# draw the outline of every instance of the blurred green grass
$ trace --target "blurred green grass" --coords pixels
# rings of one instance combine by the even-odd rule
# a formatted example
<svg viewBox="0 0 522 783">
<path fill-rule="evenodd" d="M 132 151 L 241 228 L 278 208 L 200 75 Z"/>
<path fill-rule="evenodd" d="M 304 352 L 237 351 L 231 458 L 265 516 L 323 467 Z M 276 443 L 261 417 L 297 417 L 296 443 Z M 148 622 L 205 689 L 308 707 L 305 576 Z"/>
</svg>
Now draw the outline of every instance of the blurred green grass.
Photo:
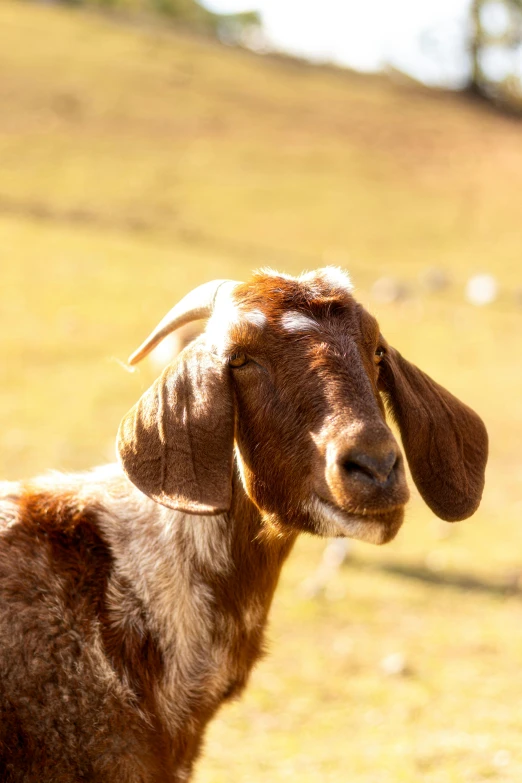
<svg viewBox="0 0 522 783">
<path fill-rule="evenodd" d="M 313 600 L 304 596 L 301 583 L 316 570 L 324 542 L 303 538 L 285 569 L 272 614 L 270 654 L 257 670 L 243 701 L 224 710 L 212 726 L 196 778 L 199 783 L 262 783 L 275 780 L 445 783 L 522 780 L 520 733 L 522 631 L 519 580 L 522 556 L 521 498 L 522 372 L 519 343 L 522 314 L 513 290 L 521 286 L 520 189 L 522 178 L 522 125 L 462 98 L 278 58 L 261 58 L 199 38 L 56 7 L 0 3 L 0 408 L 0 474 L 6 478 L 26 477 L 49 468 L 80 469 L 114 458 L 113 438 L 120 418 L 155 375 L 150 365 L 129 376 L 120 365 L 180 294 L 211 277 L 245 278 L 253 267 L 269 264 L 293 273 L 331 262 L 350 270 L 360 299 L 379 317 L 384 334 L 402 352 L 480 412 L 489 428 L 492 453 L 484 502 L 474 519 L 453 527 L 437 523 L 415 494 L 399 540 L 381 550 L 357 545 L 353 560 L 334 574 L 323 595 Z M 502 291 L 489 308 L 475 309 L 463 301 L 466 277 L 479 270 L 496 274 Z M 401 304 L 376 306 L 370 292 L 374 279 L 389 273 L 409 283 L 414 296 Z M 418 276 L 433 264 L 449 272 L 453 285 L 441 294 L 422 294 Z M 385 675 L 379 662 L 395 651 L 404 654 L 409 670 L 402 676 Z"/>
</svg>

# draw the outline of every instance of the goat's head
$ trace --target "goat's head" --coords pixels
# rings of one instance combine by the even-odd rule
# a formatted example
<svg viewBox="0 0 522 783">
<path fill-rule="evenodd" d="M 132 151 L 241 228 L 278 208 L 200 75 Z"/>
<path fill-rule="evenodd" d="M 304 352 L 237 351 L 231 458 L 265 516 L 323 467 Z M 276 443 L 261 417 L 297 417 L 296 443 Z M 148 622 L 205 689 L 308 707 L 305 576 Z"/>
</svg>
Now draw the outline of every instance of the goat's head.
<svg viewBox="0 0 522 783">
<path fill-rule="evenodd" d="M 453 521 L 469 517 L 480 504 L 487 453 L 487 436 L 483 423 L 475 413 L 405 359 L 383 339 L 376 320 L 352 296 L 349 278 L 337 269 L 327 268 L 296 278 L 263 271 L 246 284 L 218 280 L 194 290 L 171 311 L 131 359 L 131 364 L 141 359 L 169 332 L 192 319 L 210 316 L 204 333 L 183 351 L 123 419 L 117 444 L 124 469 L 135 486 L 160 503 L 189 513 L 214 514 L 228 510 L 231 502 L 234 451 L 243 487 L 263 516 L 274 524 L 326 535 L 345 535 L 382 544 L 392 538 L 400 528 L 408 495 L 402 455 L 385 419 L 384 399 L 397 423 L 415 483 L 427 504 L 443 519 Z"/>
</svg>

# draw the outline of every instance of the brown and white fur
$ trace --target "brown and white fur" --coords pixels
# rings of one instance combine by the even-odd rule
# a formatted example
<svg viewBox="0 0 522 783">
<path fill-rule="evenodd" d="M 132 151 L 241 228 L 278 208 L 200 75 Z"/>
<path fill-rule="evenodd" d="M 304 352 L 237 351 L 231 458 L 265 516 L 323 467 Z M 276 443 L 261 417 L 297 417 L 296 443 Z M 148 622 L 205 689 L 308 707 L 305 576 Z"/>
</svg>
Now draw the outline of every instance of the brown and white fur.
<svg viewBox="0 0 522 783">
<path fill-rule="evenodd" d="M 329 268 L 297 278 L 264 271 L 232 289 L 227 306 L 217 306 L 203 335 L 183 351 L 122 421 L 118 444 L 121 464 L 74 476 L 55 474 L 28 483 L 0 483 L 0 783 L 179 783 L 189 780 L 208 721 L 224 701 L 240 693 L 261 653 L 268 612 L 282 566 L 299 532 L 353 537 L 382 544 L 394 537 L 401 525 L 408 495 L 402 457 L 385 419 L 383 396 L 397 421 L 414 480 L 427 503 L 444 519 L 456 520 L 471 515 L 481 500 L 488 436 L 478 416 L 399 355 L 381 336 L 375 319 L 354 301 L 347 276 Z"/>
</svg>

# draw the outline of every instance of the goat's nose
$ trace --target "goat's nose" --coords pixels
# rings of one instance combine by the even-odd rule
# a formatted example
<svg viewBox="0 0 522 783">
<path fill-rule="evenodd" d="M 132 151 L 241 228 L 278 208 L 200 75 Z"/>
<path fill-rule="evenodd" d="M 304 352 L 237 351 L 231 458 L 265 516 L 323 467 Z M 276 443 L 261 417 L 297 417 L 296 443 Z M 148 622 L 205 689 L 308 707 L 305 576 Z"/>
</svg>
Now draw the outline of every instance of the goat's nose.
<svg viewBox="0 0 522 783">
<path fill-rule="evenodd" d="M 355 448 L 352 448 L 340 456 L 339 460 L 339 464 L 344 474 L 353 479 L 371 480 L 373 482 L 380 484 L 385 484 L 399 465 L 401 458 L 397 448 L 389 448 L 385 450 L 373 453 Z"/>
</svg>

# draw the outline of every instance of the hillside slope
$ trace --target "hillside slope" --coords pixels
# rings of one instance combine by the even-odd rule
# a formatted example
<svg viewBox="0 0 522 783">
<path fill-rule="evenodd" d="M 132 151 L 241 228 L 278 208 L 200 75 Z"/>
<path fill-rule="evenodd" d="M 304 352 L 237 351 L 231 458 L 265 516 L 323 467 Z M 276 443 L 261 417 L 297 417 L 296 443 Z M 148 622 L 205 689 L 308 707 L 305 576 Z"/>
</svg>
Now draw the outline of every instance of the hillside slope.
<svg viewBox="0 0 522 783">
<path fill-rule="evenodd" d="M 5 109 L 0 116 L 0 208 L 4 214 L 34 214 L 55 223 L 83 224 L 98 230 L 159 232 L 201 244 L 210 243 L 242 256 L 244 247 L 260 256 L 294 254 L 298 263 L 341 252 L 365 263 L 413 263 L 428 253 L 446 263 L 472 266 L 485 247 L 501 247 L 500 262 L 507 273 L 517 255 L 517 244 L 509 229 L 518 222 L 517 190 L 522 170 L 520 126 L 480 106 L 466 105 L 460 97 L 394 86 L 387 80 L 326 71 L 289 61 L 261 58 L 200 39 L 155 29 L 123 28 L 104 18 L 47 7 L 4 4 L 0 7 L 0 96 Z"/>
</svg>

